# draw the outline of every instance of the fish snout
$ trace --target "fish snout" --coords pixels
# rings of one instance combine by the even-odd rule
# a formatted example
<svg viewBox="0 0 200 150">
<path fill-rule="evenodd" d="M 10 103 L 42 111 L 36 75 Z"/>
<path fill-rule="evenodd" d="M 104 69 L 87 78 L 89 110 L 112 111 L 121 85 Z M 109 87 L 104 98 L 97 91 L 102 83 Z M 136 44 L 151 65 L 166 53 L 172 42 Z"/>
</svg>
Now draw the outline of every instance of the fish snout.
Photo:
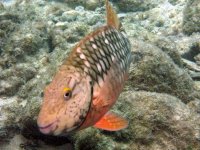
<svg viewBox="0 0 200 150">
<path fill-rule="evenodd" d="M 46 134 L 51 134 L 56 130 L 57 126 L 57 120 L 52 122 L 46 121 L 41 121 L 39 120 L 37 121 L 38 127 L 41 133 Z"/>
<path fill-rule="evenodd" d="M 57 126 L 56 122 L 52 122 L 52 123 L 45 125 L 44 126 L 38 125 L 40 132 L 42 132 L 44 134 L 49 134 L 53 133 L 54 130 L 56 130 Z"/>
</svg>

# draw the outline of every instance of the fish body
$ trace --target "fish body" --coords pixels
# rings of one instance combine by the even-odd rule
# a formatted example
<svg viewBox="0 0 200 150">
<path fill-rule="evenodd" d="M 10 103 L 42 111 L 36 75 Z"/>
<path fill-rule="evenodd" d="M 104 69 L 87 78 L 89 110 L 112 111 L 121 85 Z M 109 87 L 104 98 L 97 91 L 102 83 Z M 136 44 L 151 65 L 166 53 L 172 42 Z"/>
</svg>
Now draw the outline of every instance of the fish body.
<svg viewBox="0 0 200 150">
<path fill-rule="evenodd" d="M 106 0 L 107 16 L 107 25 L 102 27 L 91 33 L 81 40 L 73 49 L 64 63 L 63 63 L 50 84 L 45 89 L 42 107 L 37 120 L 40 131 L 45 134 L 52 134 L 57 135 L 83 129 L 92 126 L 106 130 L 112 131 L 116 131 L 127 127 L 128 123 L 124 118 L 120 117 L 113 113 L 108 112 L 114 104 L 123 88 L 124 84 L 128 77 L 128 72 L 131 61 L 131 48 L 130 43 L 118 19 L 116 14 L 107 0 Z"/>
</svg>

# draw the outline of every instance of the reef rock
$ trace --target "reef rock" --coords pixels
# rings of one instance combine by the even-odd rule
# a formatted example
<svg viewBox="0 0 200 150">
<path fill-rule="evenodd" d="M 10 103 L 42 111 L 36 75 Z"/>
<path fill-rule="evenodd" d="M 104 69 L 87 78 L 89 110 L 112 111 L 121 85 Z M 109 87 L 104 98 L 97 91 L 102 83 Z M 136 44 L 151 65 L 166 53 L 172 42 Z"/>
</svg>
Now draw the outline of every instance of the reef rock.
<svg viewBox="0 0 200 150">
<path fill-rule="evenodd" d="M 88 1 L 82 0 L 64 0 L 64 2 L 65 2 L 70 6 L 74 7 L 74 8 L 78 5 L 80 5 L 84 7 L 89 10 L 95 10 L 96 8 L 104 5 L 104 0 L 86 0 Z"/>
<path fill-rule="evenodd" d="M 200 1 L 198 0 L 188 0 L 184 12 L 183 26 L 183 30 L 186 34 L 190 35 L 195 32 L 200 32 Z"/>
<path fill-rule="evenodd" d="M 131 66 L 131 70 L 129 78 L 130 78 L 127 84 L 128 88 L 133 88 L 136 90 L 143 90 L 161 93 L 167 93 L 176 96 L 181 99 L 185 102 L 192 100 L 193 86 L 193 82 L 191 78 L 188 74 L 188 73 L 175 64 L 168 54 L 157 47 L 153 45 L 145 43 L 141 41 L 135 40 L 131 40 L 131 41 L 133 49 L 133 55 L 135 63 Z M 180 62 L 182 60 L 176 60 Z"/>
<path fill-rule="evenodd" d="M 148 10 L 155 7 L 159 4 L 163 2 L 165 1 L 163 0 L 156 0 L 158 1 L 150 0 L 146 1 L 140 0 L 125 0 L 127 1 L 120 0 L 122 1 L 118 0 L 113 0 L 114 3 L 115 1 L 120 11 L 143 11 Z"/>
</svg>

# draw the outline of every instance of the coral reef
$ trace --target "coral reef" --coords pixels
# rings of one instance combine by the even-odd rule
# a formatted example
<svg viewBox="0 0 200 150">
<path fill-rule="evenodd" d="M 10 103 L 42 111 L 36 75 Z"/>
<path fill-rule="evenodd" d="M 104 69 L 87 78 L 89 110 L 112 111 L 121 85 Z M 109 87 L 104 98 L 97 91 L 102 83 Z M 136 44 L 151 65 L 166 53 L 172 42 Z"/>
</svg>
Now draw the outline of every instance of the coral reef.
<svg viewBox="0 0 200 150">
<path fill-rule="evenodd" d="M 145 11 L 151 9 L 155 7 L 159 4 L 165 1 L 161 0 L 156 0 L 158 1 L 151 0 L 147 1 L 139 0 L 125 0 L 127 1 L 121 0 L 123 1 L 118 0 L 114 0 L 112 1 L 116 2 L 117 5 L 120 11 L 126 11 L 124 12 L 131 11 Z"/>
<path fill-rule="evenodd" d="M 67 4 L 71 7 L 75 7 L 74 8 L 78 5 L 81 5 L 85 7 L 86 9 L 91 10 L 95 10 L 96 8 L 104 5 L 104 0 L 86 0 L 88 1 L 82 0 L 64 0 L 64 2 L 69 3 Z"/>
<path fill-rule="evenodd" d="M 172 59 L 167 54 L 157 47 L 140 41 L 135 40 L 131 40 L 131 41 L 133 48 L 133 52 L 136 62 L 137 63 L 133 63 L 131 69 L 129 79 L 130 79 L 127 85 L 132 88 L 139 90 L 153 91 L 161 93 L 168 93 L 172 95 L 174 95 L 180 98 L 184 101 L 187 102 L 191 100 L 192 100 L 190 94 L 192 94 L 193 90 L 193 82 L 190 76 L 183 70 L 176 65 L 174 63 Z M 180 58 L 179 56 L 179 61 L 177 58 L 176 60 L 180 62 Z"/>
<path fill-rule="evenodd" d="M 141 149 L 148 150 L 187 149 L 198 150 L 200 146 L 200 117 L 199 113 L 200 107 L 200 40 L 198 12 L 199 7 L 198 0 L 189 0 L 186 5 L 186 0 L 152 0 L 148 1 L 138 0 L 130 0 L 124 1 L 114 0 L 110 1 L 119 13 L 119 16 L 132 44 L 133 62 L 130 69 L 130 75 L 125 87 L 112 111 L 123 116 L 129 120 L 129 128 L 116 132 L 109 132 L 96 129 L 92 127 L 70 135 L 66 137 L 45 136 L 38 132 L 36 121 L 42 100 L 44 88 L 51 80 L 58 68 L 66 58 L 69 52 L 78 41 L 88 33 L 94 30 L 105 23 L 105 13 L 104 0 L 37 0 L 33 1 L 21 0 L 5 0 L 0 2 L 0 149 L 10 150 L 13 149 L 34 149 L 38 150 L 51 149 L 75 149 L 88 150 L 92 149 L 97 150 L 104 149 L 137 150 Z"/>
<path fill-rule="evenodd" d="M 183 29 L 184 33 L 188 34 L 189 35 L 190 35 L 195 32 L 200 32 L 200 9 L 199 0 L 188 0 L 187 5 L 185 8 L 184 12 Z"/>
</svg>

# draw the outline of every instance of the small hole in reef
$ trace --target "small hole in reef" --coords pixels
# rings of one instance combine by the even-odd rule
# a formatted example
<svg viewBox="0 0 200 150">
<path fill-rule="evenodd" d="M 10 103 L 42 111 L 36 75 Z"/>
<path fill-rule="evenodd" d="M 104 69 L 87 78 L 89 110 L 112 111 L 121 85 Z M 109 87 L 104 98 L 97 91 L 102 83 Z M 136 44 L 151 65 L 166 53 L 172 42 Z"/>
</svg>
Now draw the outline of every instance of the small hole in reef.
<svg viewBox="0 0 200 150">
<path fill-rule="evenodd" d="M 44 96 L 44 92 L 41 92 L 40 96 L 43 97 Z"/>
</svg>

